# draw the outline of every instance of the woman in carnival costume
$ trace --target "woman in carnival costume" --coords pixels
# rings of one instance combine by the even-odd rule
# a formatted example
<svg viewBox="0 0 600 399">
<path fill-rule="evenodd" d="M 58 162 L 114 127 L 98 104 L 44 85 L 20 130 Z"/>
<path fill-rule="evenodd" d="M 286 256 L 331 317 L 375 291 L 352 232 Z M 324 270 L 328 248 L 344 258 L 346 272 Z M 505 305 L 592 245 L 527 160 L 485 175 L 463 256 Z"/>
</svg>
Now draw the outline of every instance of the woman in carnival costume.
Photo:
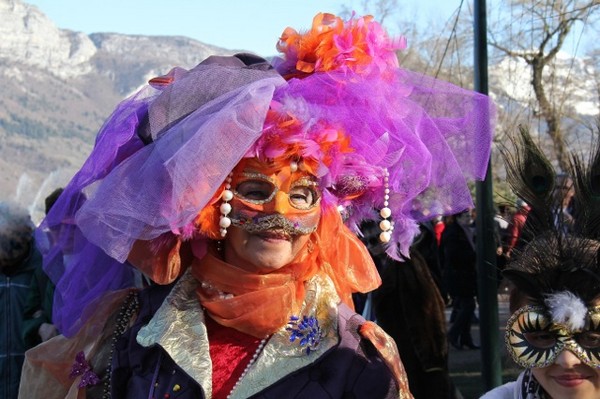
<svg viewBox="0 0 600 399">
<path fill-rule="evenodd" d="M 521 134 L 513 139 L 513 151 L 505 151 L 509 181 L 515 193 L 531 206 L 525 227 L 527 237 L 531 237 L 521 250 L 514 254 L 503 274 L 512 284 L 509 301 L 512 314 L 507 323 L 505 338 L 508 351 L 516 363 L 525 368 L 517 380 L 496 388 L 484 395 L 485 399 L 505 398 L 536 399 L 594 399 L 600 397 L 600 191 L 598 184 L 600 175 L 600 141 L 596 138 L 587 157 L 573 155 L 571 165 L 577 207 L 574 215 L 556 214 L 557 204 L 562 203 L 562 195 L 571 195 L 569 190 L 560 190 L 561 175 L 556 175 L 550 163 L 531 139 L 527 131 L 521 129 Z M 568 232 L 564 227 L 566 222 L 571 226 Z"/>
<path fill-rule="evenodd" d="M 175 68 L 120 104 L 101 130 L 92 153 L 39 229 L 46 270 L 56 284 L 55 321 L 64 334 L 29 352 L 20 397 L 63 397 L 164 398 L 329 397 L 386 398 L 411 397 L 394 343 L 385 333 L 353 312 L 351 293 L 373 291 L 381 282 L 368 252 L 354 232 L 362 219 L 379 219 L 391 257 L 407 253 L 420 221 L 441 213 L 452 213 L 472 205 L 466 179 L 483 178 L 491 144 L 491 104 L 488 97 L 398 68 L 396 52 L 404 47 L 404 41 L 390 38 L 370 16 L 344 21 L 330 14 L 317 14 L 311 30 L 303 35 L 288 27 L 277 45 L 283 56 L 270 64 L 257 56 L 210 57 L 189 71 Z M 132 265 L 154 282 L 145 290 L 132 289 Z"/>
</svg>

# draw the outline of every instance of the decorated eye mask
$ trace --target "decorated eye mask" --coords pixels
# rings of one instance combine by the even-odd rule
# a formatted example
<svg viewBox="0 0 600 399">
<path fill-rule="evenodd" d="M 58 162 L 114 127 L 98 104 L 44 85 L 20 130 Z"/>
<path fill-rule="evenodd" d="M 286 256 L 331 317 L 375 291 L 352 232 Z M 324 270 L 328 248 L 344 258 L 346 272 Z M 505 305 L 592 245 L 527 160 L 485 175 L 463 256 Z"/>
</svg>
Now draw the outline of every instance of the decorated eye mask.
<svg viewBox="0 0 600 399">
<path fill-rule="evenodd" d="M 296 170 L 287 165 L 269 174 L 247 168 L 235 176 L 232 183 L 232 189 L 234 197 L 231 202 L 233 210 L 231 219 L 233 225 L 242 228 L 251 233 L 257 233 L 267 230 L 280 230 L 290 235 L 309 234 L 316 230 L 320 217 L 320 205 L 321 195 L 315 178 L 308 173 Z"/>
<path fill-rule="evenodd" d="M 534 367 L 545 367 L 550 365 L 563 350 L 570 350 L 584 363 L 595 368 L 600 368 L 600 307 L 589 308 L 585 320 L 584 328 L 574 330 L 563 323 L 555 323 L 546 307 L 527 305 L 516 311 L 507 322 L 505 341 L 509 352 L 515 362 L 525 368 Z"/>
</svg>

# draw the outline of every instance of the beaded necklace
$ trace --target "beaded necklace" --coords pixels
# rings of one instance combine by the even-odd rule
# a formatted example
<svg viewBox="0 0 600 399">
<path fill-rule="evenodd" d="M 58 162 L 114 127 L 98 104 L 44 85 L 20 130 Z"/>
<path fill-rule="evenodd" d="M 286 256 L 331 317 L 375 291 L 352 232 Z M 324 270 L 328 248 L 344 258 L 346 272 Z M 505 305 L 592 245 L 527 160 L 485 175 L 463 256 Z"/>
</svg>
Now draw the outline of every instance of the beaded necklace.
<svg viewBox="0 0 600 399">
<path fill-rule="evenodd" d="M 103 380 L 104 387 L 103 392 L 102 399 L 111 399 L 111 384 L 112 362 L 113 357 L 117 340 L 121 337 L 128 328 L 132 317 L 139 311 L 139 299 L 137 290 L 131 290 L 120 309 L 115 324 L 115 328 L 112 336 L 110 352 Z"/>
<path fill-rule="evenodd" d="M 236 389 L 247 373 L 248 371 L 255 362 L 267 341 L 267 338 L 263 338 L 260 342 L 256 350 L 251 359 L 238 379 L 231 390 L 226 399 L 230 399 Z"/>
</svg>

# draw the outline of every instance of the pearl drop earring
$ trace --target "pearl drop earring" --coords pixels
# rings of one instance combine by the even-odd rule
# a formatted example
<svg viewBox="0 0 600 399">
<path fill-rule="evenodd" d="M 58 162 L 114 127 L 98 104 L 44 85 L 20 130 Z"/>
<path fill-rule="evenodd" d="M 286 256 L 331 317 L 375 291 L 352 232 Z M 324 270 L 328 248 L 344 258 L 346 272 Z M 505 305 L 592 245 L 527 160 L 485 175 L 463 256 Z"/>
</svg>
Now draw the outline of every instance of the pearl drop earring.
<svg viewBox="0 0 600 399">
<path fill-rule="evenodd" d="M 231 224 L 231 220 L 228 216 L 232 209 L 231 205 L 228 202 L 233 199 L 233 193 L 231 190 L 232 173 L 230 173 L 226 180 L 225 189 L 221 195 L 222 203 L 220 206 L 221 217 L 219 222 L 221 237 L 225 237 L 227 233 L 227 229 Z"/>
<path fill-rule="evenodd" d="M 391 239 L 391 233 L 393 229 L 393 224 L 389 219 L 392 213 L 389 207 L 389 195 L 390 191 L 389 186 L 389 173 L 386 167 L 384 170 L 384 207 L 380 211 L 380 216 L 384 219 L 380 222 L 379 226 L 382 231 L 379 237 L 381 242 L 388 243 Z"/>
</svg>

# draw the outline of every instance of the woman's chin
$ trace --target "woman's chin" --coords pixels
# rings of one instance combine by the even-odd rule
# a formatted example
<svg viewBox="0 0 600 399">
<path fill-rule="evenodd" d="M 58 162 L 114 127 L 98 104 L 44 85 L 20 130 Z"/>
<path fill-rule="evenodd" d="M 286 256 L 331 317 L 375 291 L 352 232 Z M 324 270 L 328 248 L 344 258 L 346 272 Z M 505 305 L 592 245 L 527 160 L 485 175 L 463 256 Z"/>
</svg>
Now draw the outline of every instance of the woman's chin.
<svg viewBox="0 0 600 399">
<path fill-rule="evenodd" d="M 309 237 L 308 235 L 290 235 L 284 232 L 272 230 L 253 234 L 247 232 L 239 229 L 232 229 L 231 234 L 228 234 L 228 239 L 226 245 L 226 256 L 229 255 L 227 260 L 234 265 L 250 272 L 264 274 L 278 270 L 291 263 L 305 246 Z"/>
<path fill-rule="evenodd" d="M 291 262 L 287 258 L 283 259 L 275 253 L 271 256 L 267 256 L 270 255 L 263 253 L 254 260 L 250 266 L 254 272 L 261 274 L 267 274 L 273 272 L 282 268 Z"/>
</svg>

